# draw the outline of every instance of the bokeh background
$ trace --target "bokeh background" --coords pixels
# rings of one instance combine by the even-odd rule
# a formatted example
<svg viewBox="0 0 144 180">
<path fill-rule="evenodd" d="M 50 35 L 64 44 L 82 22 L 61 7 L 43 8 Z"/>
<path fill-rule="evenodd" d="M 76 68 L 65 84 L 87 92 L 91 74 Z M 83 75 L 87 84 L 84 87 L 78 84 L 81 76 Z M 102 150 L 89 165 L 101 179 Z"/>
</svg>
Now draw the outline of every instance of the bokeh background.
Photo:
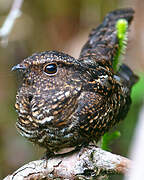
<svg viewBox="0 0 144 180">
<path fill-rule="evenodd" d="M 0 179 L 11 173 L 18 168 L 28 162 L 34 160 L 41 158 L 44 150 L 32 144 L 18 134 L 15 127 L 15 124 L 17 117 L 14 107 L 16 90 L 18 85 L 18 78 L 16 77 L 16 73 L 11 72 L 12 66 L 18 63 L 25 58 L 33 53 L 48 50 L 57 50 L 62 51 L 78 58 L 81 47 L 86 41 L 90 30 L 98 25 L 106 14 L 107 13 L 117 8 L 128 7 L 133 7 L 136 12 L 129 34 L 129 39 L 128 46 L 124 61 L 127 64 L 136 72 L 142 76 L 144 71 L 144 26 L 144 1 L 140 0 L 63 0 L 25 0 L 22 7 L 22 14 L 20 18 L 16 20 L 16 22 L 9 37 L 8 45 L 4 47 L 0 43 Z M 114 141 L 111 146 L 111 151 L 124 156 L 128 156 L 131 142 L 138 117 L 138 113 L 142 103 L 144 88 L 142 91 L 144 80 L 140 80 L 139 88 L 133 90 L 133 103 L 130 111 L 126 119 L 118 125 L 117 129 L 121 132 L 121 137 Z M 13 0 L 0 0 L 0 27 L 1 27 L 11 7 Z M 110 179 L 122 179 L 122 176 L 111 176 Z"/>
</svg>

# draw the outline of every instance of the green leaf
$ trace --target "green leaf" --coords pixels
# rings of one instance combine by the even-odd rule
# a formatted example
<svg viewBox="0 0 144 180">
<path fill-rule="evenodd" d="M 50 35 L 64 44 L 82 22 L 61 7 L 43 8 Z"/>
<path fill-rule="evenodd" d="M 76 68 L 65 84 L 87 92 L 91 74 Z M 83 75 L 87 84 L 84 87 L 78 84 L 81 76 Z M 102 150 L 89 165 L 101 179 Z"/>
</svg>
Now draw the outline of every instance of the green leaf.
<svg viewBox="0 0 144 180">
<path fill-rule="evenodd" d="M 141 101 L 144 100 L 144 73 L 139 73 L 139 81 L 133 86 L 132 90 L 131 97 L 133 101 L 133 103 L 143 102 Z"/>
<path fill-rule="evenodd" d="M 105 133 L 103 137 L 102 138 L 102 142 L 101 147 L 103 150 L 107 150 L 110 151 L 109 145 L 113 142 L 112 141 L 120 137 L 121 135 L 119 131 L 114 131 L 116 132 L 109 133 Z"/>
</svg>

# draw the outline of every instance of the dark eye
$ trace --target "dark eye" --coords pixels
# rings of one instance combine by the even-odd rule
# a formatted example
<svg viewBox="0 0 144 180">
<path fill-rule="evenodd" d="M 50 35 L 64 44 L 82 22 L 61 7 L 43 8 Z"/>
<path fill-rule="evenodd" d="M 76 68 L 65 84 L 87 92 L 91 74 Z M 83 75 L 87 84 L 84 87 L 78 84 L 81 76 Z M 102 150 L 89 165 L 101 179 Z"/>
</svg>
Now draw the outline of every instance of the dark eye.
<svg viewBox="0 0 144 180">
<path fill-rule="evenodd" d="M 44 72 L 50 75 L 52 75 L 56 73 L 57 71 L 57 64 L 53 63 L 49 64 L 44 67 Z"/>
</svg>

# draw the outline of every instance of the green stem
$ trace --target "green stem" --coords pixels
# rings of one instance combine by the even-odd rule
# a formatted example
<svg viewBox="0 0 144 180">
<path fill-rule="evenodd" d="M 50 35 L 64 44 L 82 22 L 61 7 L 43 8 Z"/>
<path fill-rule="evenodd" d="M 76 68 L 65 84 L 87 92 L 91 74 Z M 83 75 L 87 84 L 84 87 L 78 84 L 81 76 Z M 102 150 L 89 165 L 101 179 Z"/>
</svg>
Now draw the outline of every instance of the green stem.
<svg viewBox="0 0 144 180">
<path fill-rule="evenodd" d="M 114 57 L 113 64 L 113 68 L 116 73 L 118 69 L 120 64 L 121 64 L 122 58 L 122 56 L 125 52 L 126 47 L 127 43 L 127 36 L 128 24 L 127 20 L 123 19 L 119 19 L 116 23 L 116 28 L 118 40 L 118 50 L 115 56 Z"/>
</svg>

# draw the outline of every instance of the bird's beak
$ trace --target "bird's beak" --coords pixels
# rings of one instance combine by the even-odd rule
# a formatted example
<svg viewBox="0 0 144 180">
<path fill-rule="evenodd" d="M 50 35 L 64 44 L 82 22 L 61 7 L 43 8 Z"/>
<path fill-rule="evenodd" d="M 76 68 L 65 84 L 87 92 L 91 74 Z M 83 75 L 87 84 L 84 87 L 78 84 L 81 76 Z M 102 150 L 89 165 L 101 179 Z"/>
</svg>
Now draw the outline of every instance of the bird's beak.
<svg viewBox="0 0 144 180">
<path fill-rule="evenodd" d="M 26 68 L 27 67 L 21 64 L 16 64 L 18 65 L 13 66 L 11 70 L 12 71 L 21 70 L 25 70 Z"/>
</svg>

